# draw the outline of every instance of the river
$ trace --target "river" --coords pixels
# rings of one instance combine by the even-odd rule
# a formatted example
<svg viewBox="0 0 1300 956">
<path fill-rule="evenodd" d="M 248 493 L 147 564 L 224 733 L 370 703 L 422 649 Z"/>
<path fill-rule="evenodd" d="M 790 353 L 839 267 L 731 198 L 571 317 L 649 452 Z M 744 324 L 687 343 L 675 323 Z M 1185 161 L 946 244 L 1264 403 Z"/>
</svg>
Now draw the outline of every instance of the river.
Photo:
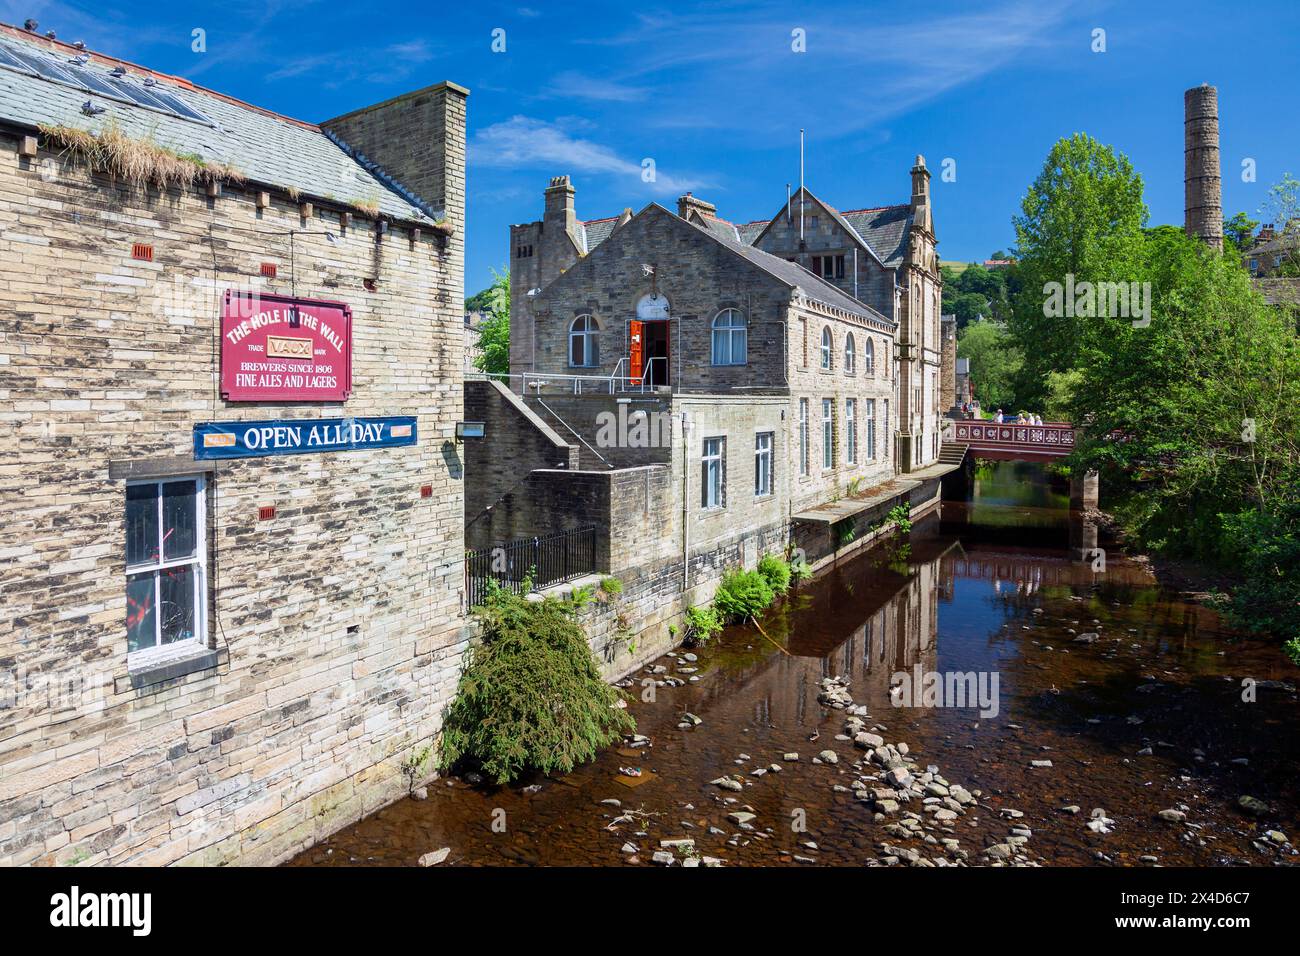
<svg viewBox="0 0 1300 956">
<path fill-rule="evenodd" d="M 1273 643 L 1236 636 L 1209 609 L 1162 590 L 1142 566 L 1109 549 L 1101 560 L 1072 561 L 1068 492 L 1034 465 L 1002 463 L 979 470 L 967 501 L 950 501 L 916 525 L 906 547 L 891 542 L 859 553 L 806 583 L 754 625 L 731 627 L 708 648 L 675 651 L 632 677 L 629 707 L 650 747 L 613 747 L 565 778 L 524 780 L 509 788 L 473 786 L 458 777 L 433 782 L 426 800 L 401 800 L 300 854 L 290 865 L 412 865 L 430 850 L 451 849 L 444 865 L 650 865 L 662 841 L 694 840 L 677 858 L 741 865 L 977 864 L 1006 861 L 1031 865 L 1274 865 L 1300 861 L 1287 841 L 1300 830 L 1297 673 Z M 878 802 L 882 765 L 862 762 L 846 712 L 818 703 L 824 679 L 843 676 L 866 731 L 906 747 L 914 776 L 934 785 L 928 805 L 916 794 L 896 808 Z M 962 706 L 922 706 L 890 688 L 906 672 L 909 690 L 928 672 L 968 674 L 989 693 Z M 737 792 L 714 783 L 726 774 L 743 788 Z M 1256 815 L 1239 806 L 1241 796 L 1254 797 Z M 645 686 L 673 675 L 681 686 Z M 962 787 L 972 803 L 954 802 Z"/>
</svg>

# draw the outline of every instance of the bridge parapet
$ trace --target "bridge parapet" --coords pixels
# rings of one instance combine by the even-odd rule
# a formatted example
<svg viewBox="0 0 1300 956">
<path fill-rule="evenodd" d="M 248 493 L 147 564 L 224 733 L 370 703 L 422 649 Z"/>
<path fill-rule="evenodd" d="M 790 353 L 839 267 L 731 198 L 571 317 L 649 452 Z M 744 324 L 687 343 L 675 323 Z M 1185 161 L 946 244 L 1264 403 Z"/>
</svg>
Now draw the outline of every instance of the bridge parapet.
<svg viewBox="0 0 1300 956">
<path fill-rule="evenodd" d="M 1057 423 L 1034 425 L 980 421 L 955 421 L 952 429 L 953 441 L 969 445 L 969 454 L 976 457 L 1009 460 L 1040 460 L 1067 456 L 1075 450 L 1076 428 L 1070 423 Z"/>
</svg>

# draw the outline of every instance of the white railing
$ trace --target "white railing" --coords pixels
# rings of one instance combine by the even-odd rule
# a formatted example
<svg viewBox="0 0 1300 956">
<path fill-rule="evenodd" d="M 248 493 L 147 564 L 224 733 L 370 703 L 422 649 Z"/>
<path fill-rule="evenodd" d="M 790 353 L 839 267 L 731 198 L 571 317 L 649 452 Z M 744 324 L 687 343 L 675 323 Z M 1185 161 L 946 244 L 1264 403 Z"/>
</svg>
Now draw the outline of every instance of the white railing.
<svg viewBox="0 0 1300 956">
<path fill-rule="evenodd" d="M 607 375 L 591 375 L 560 373 L 527 372 L 523 373 L 466 373 L 465 379 L 494 379 L 507 384 L 518 383 L 523 394 L 540 394 L 543 389 L 561 388 L 576 395 L 587 394 L 615 394 L 619 392 L 640 392 L 653 391 L 657 386 L 650 384 L 650 375 L 632 376 L 625 371 L 627 358 L 620 358 L 613 372 Z M 650 371 L 654 362 L 664 362 L 663 378 L 667 378 L 667 359 L 661 356 L 652 358 L 647 362 L 646 371 Z"/>
</svg>

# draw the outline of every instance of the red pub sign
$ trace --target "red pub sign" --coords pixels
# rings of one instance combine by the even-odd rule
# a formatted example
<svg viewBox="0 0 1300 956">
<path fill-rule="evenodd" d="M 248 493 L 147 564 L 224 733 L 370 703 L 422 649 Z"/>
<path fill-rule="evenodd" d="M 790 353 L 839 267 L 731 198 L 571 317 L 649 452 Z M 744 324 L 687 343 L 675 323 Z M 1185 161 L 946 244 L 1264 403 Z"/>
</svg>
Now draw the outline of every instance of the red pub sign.
<svg viewBox="0 0 1300 956">
<path fill-rule="evenodd" d="M 227 290 L 222 311 L 221 395 L 229 401 L 346 401 L 351 389 L 351 311 L 345 303 Z"/>
</svg>

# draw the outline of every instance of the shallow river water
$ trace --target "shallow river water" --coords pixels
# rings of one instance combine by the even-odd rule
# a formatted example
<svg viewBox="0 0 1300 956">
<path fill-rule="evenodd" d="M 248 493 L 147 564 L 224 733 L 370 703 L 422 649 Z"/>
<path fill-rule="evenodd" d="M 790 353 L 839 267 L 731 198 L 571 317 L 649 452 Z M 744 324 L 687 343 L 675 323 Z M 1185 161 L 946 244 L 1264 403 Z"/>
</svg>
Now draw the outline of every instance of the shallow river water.
<svg viewBox="0 0 1300 956">
<path fill-rule="evenodd" d="M 650 865 L 661 840 L 694 839 L 694 853 L 733 865 L 864 865 L 895 854 L 881 846 L 909 847 L 926 859 L 977 864 L 1015 828 L 1028 834 L 1015 859 L 1045 865 L 1272 865 L 1300 860 L 1268 830 L 1293 838 L 1300 832 L 1297 672 L 1271 643 L 1234 636 L 1211 610 L 1161 590 L 1142 567 L 1109 550 L 1102 571 L 1091 561 L 1070 561 L 1068 498 L 1033 466 L 1005 463 L 980 472 L 969 502 L 951 502 L 915 527 L 906 553 L 884 545 L 859 553 L 811 580 L 754 626 L 731 627 L 708 648 L 676 651 L 633 675 L 629 707 L 650 747 L 614 747 L 566 777 L 526 779 L 511 787 L 472 786 L 457 777 L 431 783 L 426 800 L 403 799 L 299 855 L 290 865 L 413 865 L 427 851 L 451 848 L 445 865 Z M 910 758 L 977 797 L 955 820 L 941 821 L 914 798 L 893 814 L 881 814 L 850 785 L 879 773 L 845 732 L 846 712 L 818 703 L 822 680 L 845 676 L 855 705 L 865 705 L 864 729 L 908 747 Z M 931 671 L 973 673 L 990 695 L 962 706 L 923 707 L 890 689 L 899 672 L 918 684 Z M 643 682 L 656 666 L 682 686 L 656 686 L 650 702 Z M 910 811 L 924 818 L 910 838 L 897 824 Z M 1268 806 L 1258 817 L 1237 806 L 1243 794 Z M 744 781 L 740 793 L 710 783 L 729 773 Z M 1098 808 L 1110 822 L 1101 834 L 1086 826 Z M 740 809 L 755 816 L 745 828 L 727 818 Z M 1186 814 L 1178 823 L 1156 816 L 1169 808 Z M 834 765 L 817 757 L 826 749 L 837 755 Z"/>
</svg>

